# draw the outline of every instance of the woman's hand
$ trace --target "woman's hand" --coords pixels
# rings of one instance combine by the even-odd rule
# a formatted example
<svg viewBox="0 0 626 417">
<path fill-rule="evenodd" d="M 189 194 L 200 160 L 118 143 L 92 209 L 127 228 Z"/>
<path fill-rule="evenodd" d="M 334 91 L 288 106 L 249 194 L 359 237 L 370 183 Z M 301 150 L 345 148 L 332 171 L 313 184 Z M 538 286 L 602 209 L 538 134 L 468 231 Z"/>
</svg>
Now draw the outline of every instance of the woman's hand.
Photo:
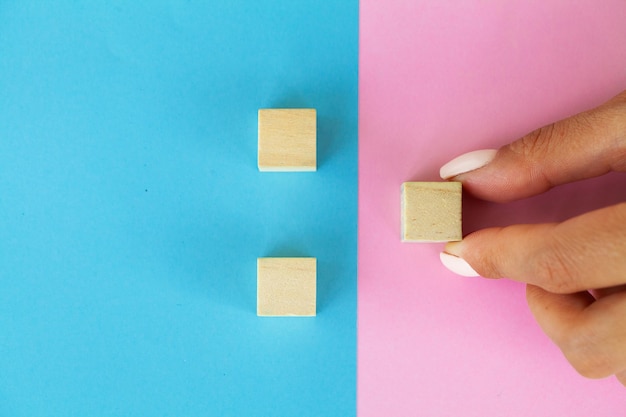
<svg viewBox="0 0 626 417">
<path fill-rule="evenodd" d="M 626 202 L 595 211 L 555 224 L 519 225 L 481 230 L 469 235 L 461 242 L 448 243 L 442 256 L 442 262 L 454 272 L 491 278 L 505 277 L 527 283 L 527 298 L 530 309 L 544 332 L 558 345 L 572 365 L 584 376 L 598 378 L 614 375 L 626 386 Z M 462 155 L 441 168 L 441 177 L 462 182 L 465 190 L 482 199 L 499 202 L 515 200 L 541 193 L 555 186 L 616 171 L 626 172 L 626 91 L 602 106 L 540 129 L 496 151 L 479 151 Z M 626 189 L 620 191 L 626 200 Z"/>
</svg>

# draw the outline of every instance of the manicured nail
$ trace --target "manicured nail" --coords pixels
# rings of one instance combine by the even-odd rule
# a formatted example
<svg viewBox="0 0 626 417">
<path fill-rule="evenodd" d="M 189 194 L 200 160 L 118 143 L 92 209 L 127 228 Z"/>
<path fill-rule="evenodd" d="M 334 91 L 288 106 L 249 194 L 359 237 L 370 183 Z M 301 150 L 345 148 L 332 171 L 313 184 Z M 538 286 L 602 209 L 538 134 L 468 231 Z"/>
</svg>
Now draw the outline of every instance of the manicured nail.
<svg viewBox="0 0 626 417">
<path fill-rule="evenodd" d="M 483 167 L 493 160 L 498 150 L 490 149 L 480 150 L 470 152 L 457 157 L 452 160 L 441 167 L 440 172 L 441 179 L 448 179 L 461 174 Z"/>
<path fill-rule="evenodd" d="M 471 277 L 475 277 L 480 276 L 466 261 L 459 257 L 444 252 L 440 252 L 440 259 L 443 265 L 448 269 L 454 273 L 462 276 Z"/>
</svg>

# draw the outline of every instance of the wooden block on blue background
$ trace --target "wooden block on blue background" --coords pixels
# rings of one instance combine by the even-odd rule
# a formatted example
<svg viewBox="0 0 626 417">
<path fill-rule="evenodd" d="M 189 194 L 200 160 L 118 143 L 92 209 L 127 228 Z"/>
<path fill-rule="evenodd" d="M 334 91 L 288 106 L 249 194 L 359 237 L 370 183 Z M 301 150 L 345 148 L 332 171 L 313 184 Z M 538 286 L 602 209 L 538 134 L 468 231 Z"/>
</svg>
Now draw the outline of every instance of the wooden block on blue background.
<svg viewBox="0 0 626 417">
<path fill-rule="evenodd" d="M 258 167 L 260 171 L 316 171 L 317 164 L 316 149 L 317 145 L 316 124 L 316 109 L 259 109 L 258 114 Z"/>
<path fill-rule="evenodd" d="M 462 203 L 462 186 L 460 182 L 407 182 L 402 184 L 402 211 L 401 215 L 402 221 L 402 242 L 435 242 L 458 241 L 462 239 L 461 207 Z"/>
<path fill-rule="evenodd" d="M 316 258 L 257 258 L 257 316 L 316 316 Z"/>
</svg>

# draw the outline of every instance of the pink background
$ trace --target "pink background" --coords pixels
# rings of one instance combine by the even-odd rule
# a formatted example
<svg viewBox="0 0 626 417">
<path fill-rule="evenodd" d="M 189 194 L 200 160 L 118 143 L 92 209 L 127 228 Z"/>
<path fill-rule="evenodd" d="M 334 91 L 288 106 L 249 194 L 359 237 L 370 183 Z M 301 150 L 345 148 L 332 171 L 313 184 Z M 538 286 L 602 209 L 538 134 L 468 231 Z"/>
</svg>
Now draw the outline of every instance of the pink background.
<svg viewBox="0 0 626 417">
<path fill-rule="evenodd" d="M 609 416 L 626 414 L 626 390 L 615 379 L 587 380 L 573 370 L 556 347 L 542 334 L 526 307 L 523 284 L 457 277 L 441 267 L 438 257 L 442 244 L 400 244 L 400 183 L 410 180 L 438 180 L 438 167 L 456 155 L 475 149 L 498 147 L 542 125 L 599 104 L 626 87 L 626 1 L 606 1 L 457 1 L 361 0 L 360 121 L 358 416 Z M 626 199 L 626 177 L 616 174 L 564 187 L 525 201 L 500 206 L 464 198 L 464 233 L 491 225 L 557 220 Z"/>
</svg>

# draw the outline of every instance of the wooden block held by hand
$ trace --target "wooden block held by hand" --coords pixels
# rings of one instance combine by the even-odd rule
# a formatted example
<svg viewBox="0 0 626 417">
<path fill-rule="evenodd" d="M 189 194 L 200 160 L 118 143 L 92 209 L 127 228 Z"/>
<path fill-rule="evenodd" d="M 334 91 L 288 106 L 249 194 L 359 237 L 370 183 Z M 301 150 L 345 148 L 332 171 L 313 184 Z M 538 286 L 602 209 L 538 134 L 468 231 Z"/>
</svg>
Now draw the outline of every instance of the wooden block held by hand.
<svg viewBox="0 0 626 417">
<path fill-rule="evenodd" d="M 258 114 L 258 167 L 260 171 L 316 171 L 317 164 L 316 157 L 316 109 L 259 109 Z"/>
<path fill-rule="evenodd" d="M 460 182 L 407 182 L 402 184 L 402 242 L 433 242 L 460 241 L 462 237 L 461 210 L 462 198 L 462 186 Z"/>
<path fill-rule="evenodd" d="M 257 316 L 316 316 L 316 258 L 257 258 Z"/>
</svg>

